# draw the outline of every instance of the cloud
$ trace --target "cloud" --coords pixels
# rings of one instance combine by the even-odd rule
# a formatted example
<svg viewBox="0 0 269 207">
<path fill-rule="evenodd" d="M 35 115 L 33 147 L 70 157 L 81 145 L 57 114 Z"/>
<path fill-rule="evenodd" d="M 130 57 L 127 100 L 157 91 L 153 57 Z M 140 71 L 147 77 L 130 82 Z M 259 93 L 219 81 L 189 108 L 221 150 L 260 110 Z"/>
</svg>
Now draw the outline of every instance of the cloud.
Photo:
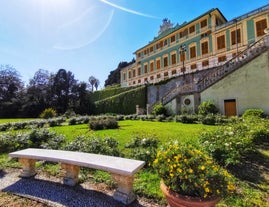
<svg viewBox="0 0 269 207">
<path fill-rule="evenodd" d="M 141 16 L 147 17 L 150 18 L 157 18 L 157 17 L 143 13 L 133 10 L 126 8 L 110 2 L 106 0 L 99 0 L 102 2 L 113 7 L 124 11 L 127 12 Z"/>
</svg>

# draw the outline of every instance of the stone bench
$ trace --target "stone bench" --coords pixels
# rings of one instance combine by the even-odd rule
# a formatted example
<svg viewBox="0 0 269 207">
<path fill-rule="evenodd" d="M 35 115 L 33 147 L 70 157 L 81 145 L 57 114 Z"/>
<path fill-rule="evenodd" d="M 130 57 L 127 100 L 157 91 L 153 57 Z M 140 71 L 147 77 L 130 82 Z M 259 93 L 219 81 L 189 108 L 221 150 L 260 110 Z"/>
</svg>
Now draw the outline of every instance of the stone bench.
<svg viewBox="0 0 269 207">
<path fill-rule="evenodd" d="M 111 173 L 112 178 L 117 184 L 117 188 L 113 196 L 114 199 L 121 202 L 125 204 L 129 204 L 135 200 L 136 198 L 133 192 L 134 174 L 140 170 L 144 166 L 145 162 L 141 161 L 117 157 L 95 154 L 71 151 L 53 150 L 41 149 L 29 148 L 27 149 L 10 153 L 9 156 L 14 158 L 18 158 L 23 167 L 22 172 L 20 176 L 24 178 L 33 176 L 36 174 L 35 169 L 35 162 L 39 160 L 40 161 L 46 161 L 57 162 L 61 163 L 61 167 L 65 170 L 65 174 L 63 179 L 63 183 L 67 185 L 73 186 L 78 183 L 78 177 L 80 169 L 80 166 L 106 171 Z"/>
</svg>

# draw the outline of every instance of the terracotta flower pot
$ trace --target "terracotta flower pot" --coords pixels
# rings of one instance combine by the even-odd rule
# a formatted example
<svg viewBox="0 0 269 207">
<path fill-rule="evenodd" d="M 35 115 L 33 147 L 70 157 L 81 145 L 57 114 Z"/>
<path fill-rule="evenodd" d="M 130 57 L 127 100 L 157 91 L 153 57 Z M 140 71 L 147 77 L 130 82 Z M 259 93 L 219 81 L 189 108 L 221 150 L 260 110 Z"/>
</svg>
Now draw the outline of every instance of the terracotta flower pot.
<svg viewBox="0 0 269 207">
<path fill-rule="evenodd" d="M 187 196 L 183 196 L 172 191 L 168 189 L 166 185 L 161 181 L 160 186 L 160 187 L 166 198 L 167 202 L 170 206 L 171 207 L 214 207 L 220 200 L 220 198 L 204 199 L 196 198 Z"/>
</svg>

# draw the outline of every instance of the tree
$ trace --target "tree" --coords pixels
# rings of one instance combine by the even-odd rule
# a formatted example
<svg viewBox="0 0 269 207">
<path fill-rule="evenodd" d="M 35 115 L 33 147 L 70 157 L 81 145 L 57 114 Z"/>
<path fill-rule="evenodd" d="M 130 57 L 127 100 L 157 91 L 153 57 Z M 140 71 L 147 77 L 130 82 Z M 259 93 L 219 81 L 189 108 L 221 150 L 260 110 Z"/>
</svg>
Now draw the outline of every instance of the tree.
<svg viewBox="0 0 269 207">
<path fill-rule="evenodd" d="M 20 109 L 21 102 L 20 98 L 22 97 L 21 93 L 23 93 L 23 83 L 20 78 L 20 76 L 16 69 L 8 65 L 0 65 L 0 117 L 17 117 Z"/>
<path fill-rule="evenodd" d="M 77 84 L 77 80 L 75 80 L 74 75 L 69 70 L 68 72 L 64 69 L 59 69 L 59 70 L 55 76 L 53 76 L 53 83 L 52 87 L 53 99 L 53 105 L 55 105 L 58 113 L 63 113 L 68 109 L 69 103 L 70 97 L 71 99 L 72 91 L 73 87 Z"/>
<path fill-rule="evenodd" d="M 50 82 L 51 84 L 49 72 L 47 70 L 39 69 L 34 75 L 34 77 L 30 80 L 26 90 L 27 91 L 25 97 L 23 98 L 23 102 L 22 111 L 24 116 L 28 116 L 35 117 L 39 116 L 42 111 L 47 108 L 51 107 L 51 102 L 52 98 L 51 93 L 51 87 Z"/>
<path fill-rule="evenodd" d="M 128 63 L 129 62 L 121 62 L 119 63 L 117 68 L 115 70 L 111 71 L 107 79 L 106 81 L 105 79 L 105 87 L 108 86 L 118 84 L 120 84 L 120 73 L 121 69 L 130 65 L 134 63 L 135 61 L 135 59 L 132 60 L 132 61 Z"/>
<path fill-rule="evenodd" d="M 96 91 L 100 83 L 100 81 L 98 79 L 93 76 L 90 76 L 89 79 L 88 79 L 91 86 L 91 90 L 93 91 L 95 86 Z"/>
</svg>

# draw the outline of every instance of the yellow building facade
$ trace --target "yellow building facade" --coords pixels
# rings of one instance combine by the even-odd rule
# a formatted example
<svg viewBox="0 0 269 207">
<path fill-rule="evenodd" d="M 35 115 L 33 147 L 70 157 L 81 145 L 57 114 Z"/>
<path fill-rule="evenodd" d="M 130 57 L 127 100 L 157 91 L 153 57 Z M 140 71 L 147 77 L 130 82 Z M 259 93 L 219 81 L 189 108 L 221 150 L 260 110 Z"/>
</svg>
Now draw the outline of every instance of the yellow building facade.
<svg viewBox="0 0 269 207">
<path fill-rule="evenodd" d="M 135 51 L 136 61 L 132 64 L 126 67 L 121 70 L 121 86 L 124 87 L 155 83 L 175 77 L 215 67 L 223 64 L 247 48 L 253 43 L 263 37 L 269 24 L 269 4 L 228 21 L 224 16 L 219 9 L 212 9 L 189 22 L 174 26 L 168 19 L 164 19 L 159 31 L 158 36 L 153 39 L 150 43 Z M 237 59 L 244 59 L 243 54 Z"/>
</svg>

